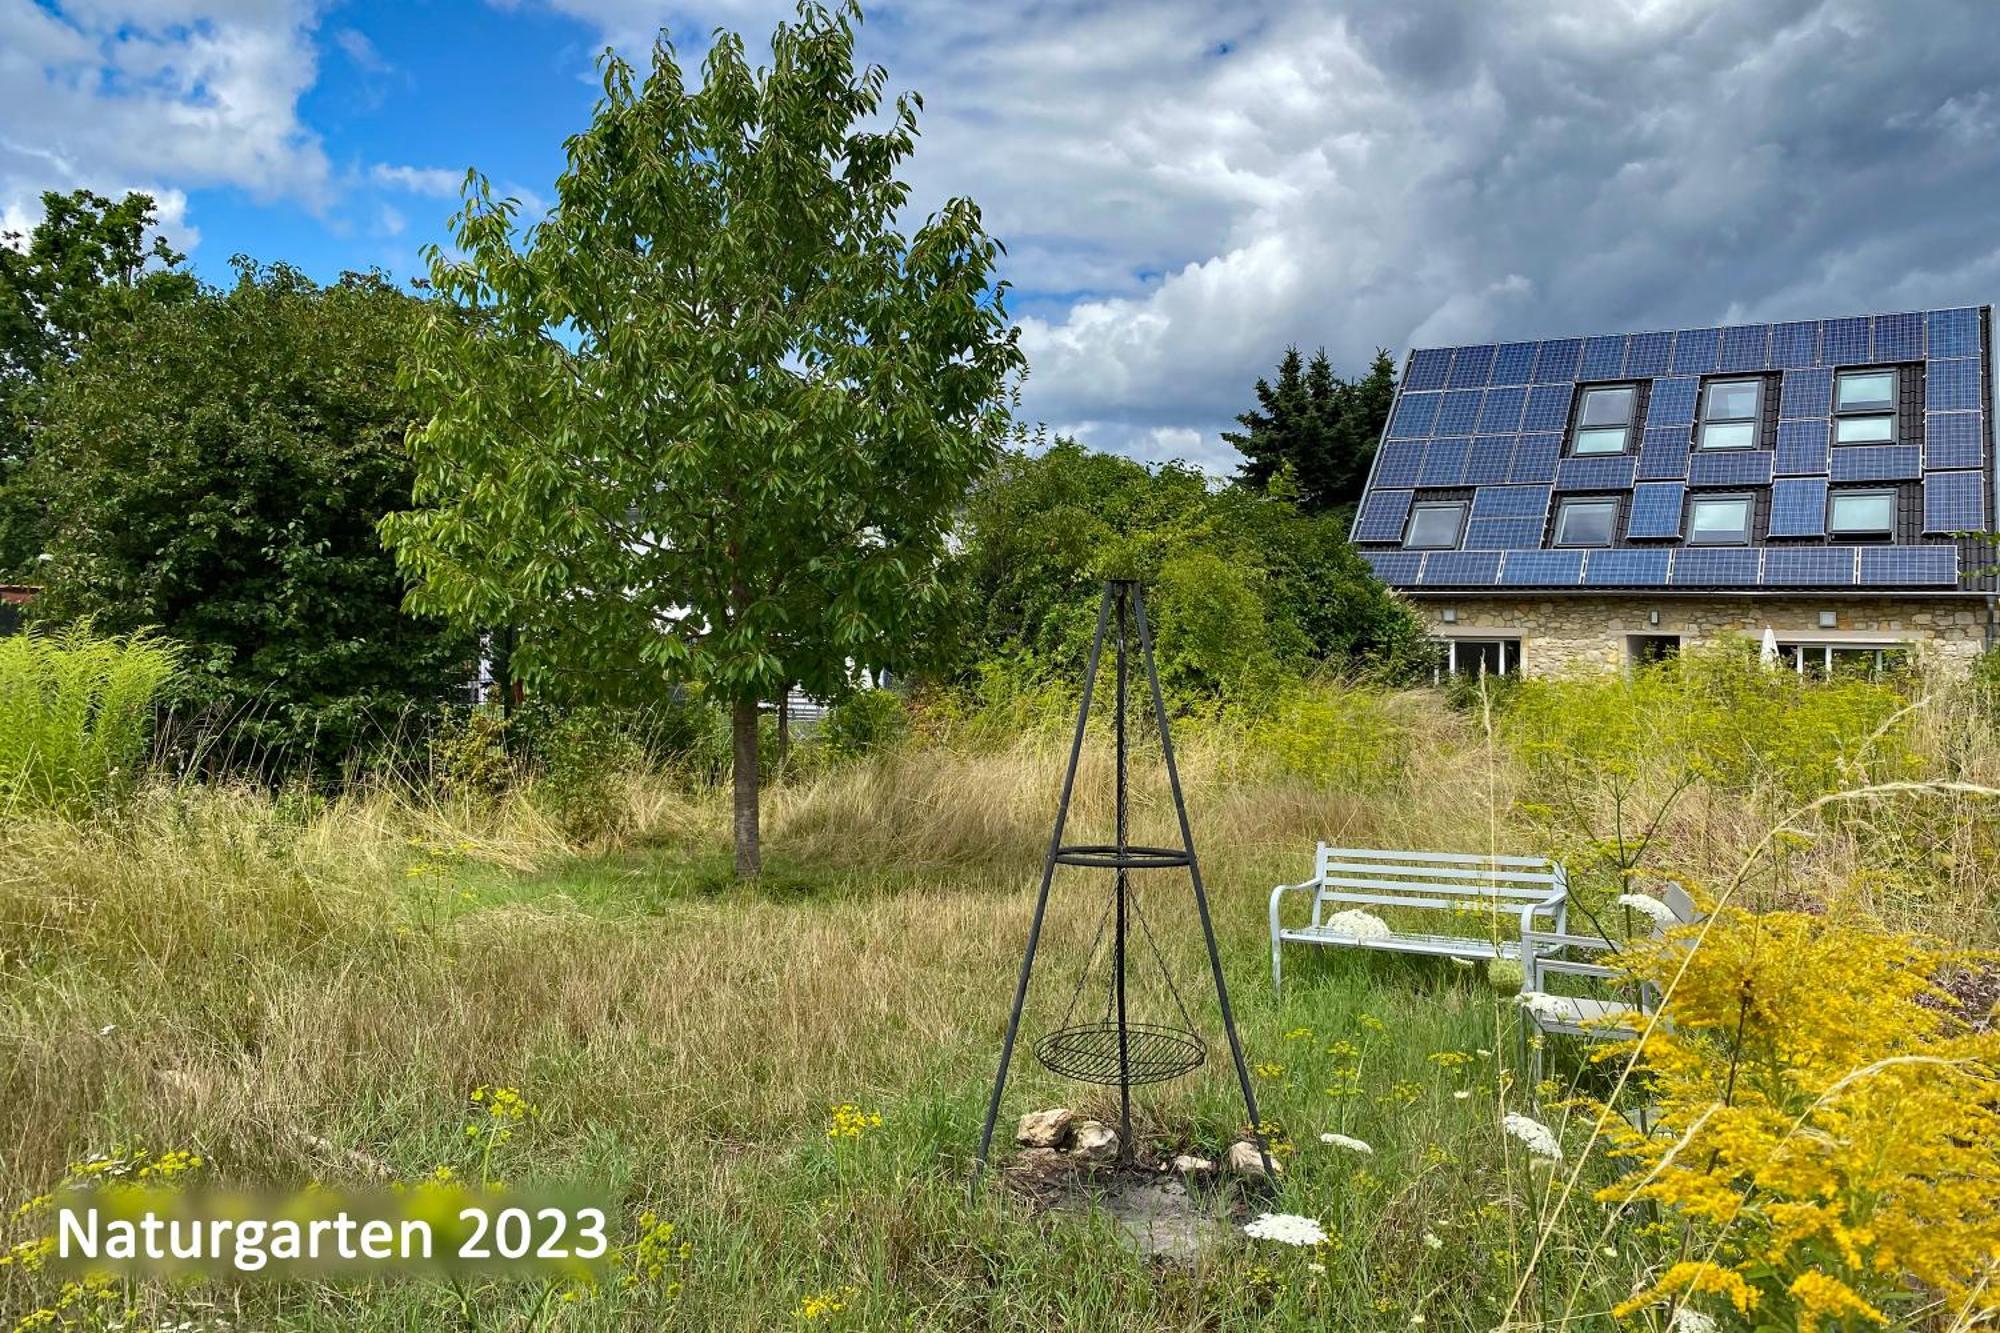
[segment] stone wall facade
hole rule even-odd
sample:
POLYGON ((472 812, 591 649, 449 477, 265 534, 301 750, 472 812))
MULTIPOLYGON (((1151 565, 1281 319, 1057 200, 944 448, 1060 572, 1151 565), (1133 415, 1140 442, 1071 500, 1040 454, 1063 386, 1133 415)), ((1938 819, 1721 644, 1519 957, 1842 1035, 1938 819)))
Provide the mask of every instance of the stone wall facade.
POLYGON ((1767 626, 1784 642, 1816 645, 1908 647, 1948 663, 1970 664, 1988 642, 1988 610, 1983 597, 1780 597, 1655 595, 1555 595, 1504 597, 1443 594, 1406 595, 1431 632, 1441 638, 1520 640, 1520 670, 1542 676, 1580 668, 1617 669, 1632 660, 1635 637, 1678 637, 1685 646, 1737 635, 1761 641, 1767 626), (1832 628, 1821 624, 1824 612, 1834 617, 1832 628))

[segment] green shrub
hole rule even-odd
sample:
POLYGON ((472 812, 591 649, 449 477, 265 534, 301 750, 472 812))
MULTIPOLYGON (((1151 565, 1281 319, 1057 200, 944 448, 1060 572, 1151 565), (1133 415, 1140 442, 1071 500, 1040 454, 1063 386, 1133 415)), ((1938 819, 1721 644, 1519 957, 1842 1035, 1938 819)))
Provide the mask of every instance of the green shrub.
POLYGON ((430 744, 432 778, 445 793, 464 799, 491 800, 502 794, 512 783, 516 771, 506 748, 509 720, 498 707, 484 705, 464 710, 454 710, 432 733, 430 744))
POLYGON ((144 758, 156 699, 179 670, 179 648, 144 632, 124 637, 93 635, 86 626, 54 633, 37 631, 0 638, 0 804, 10 808, 25 806, 77 813, 128 790, 144 758))
POLYGON ((862 691, 835 705, 827 714, 820 728, 820 739, 829 757, 838 759, 855 757, 892 747, 909 732, 908 712, 900 696, 891 690, 872 689, 862 691))
POLYGON ((1332 789, 1364 793, 1385 790, 1398 782, 1417 734, 1410 718, 1397 712, 1390 692, 1373 687, 1308 682, 1285 690, 1270 713, 1252 725, 1249 734, 1252 747, 1268 755, 1281 771, 1332 789))
POLYGON ((542 728, 538 739, 543 771, 534 789, 534 802, 555 821, 566 837, 577 842, 594 842, 622 832, 628 812, 618 778, 638 765, 643 756, 620 715, 610 709, 589 707, 570 710, 554 718, 542 728))

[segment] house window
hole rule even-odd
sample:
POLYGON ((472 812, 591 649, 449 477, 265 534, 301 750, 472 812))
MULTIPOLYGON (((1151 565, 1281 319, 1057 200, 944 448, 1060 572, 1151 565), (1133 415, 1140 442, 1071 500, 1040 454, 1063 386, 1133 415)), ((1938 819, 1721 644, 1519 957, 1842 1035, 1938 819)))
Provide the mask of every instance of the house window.
POLYGON ((1827 524, 1829 535, 1840 538, 1889 537, 1893 535, 1895 522, 1896 494, 1893 490, 1857 490, 1853 491, 1834 491, 1829 495, 1827 524))
POLYGON ((1634 665, 1649 665, 1673 659, 1679 654, 1682 642, 1679 635, 1644 634, 1627 636, 1627 660, 1634 665))
POLYGON ((1572 444, 1572 454, 1579 456, 1619 454, 1627 451, 1637 392, 1633 385, 1620 386, 1588 388, 1584 390, 1572 444))
POLYGON ((1613 540, 1618 504, 1615 499, 1605 498, 1564 499, 1559 510, 1554 535, 1556 546, 1609 546, 1613 540))
POLYGON ((1762 386, 1761 379, 1712 380, 1705 388, 1698 447, 1705 450, 1751 449, 1757 444, 1759 410, 1762 386))
POLYGON ((1836 376, 1834 442, 1840 444, 1892 443, 1896 438, 1895 408, 1897 399, 1897 372, 1892 369, 1842 371, 1836 376))
POLYGON ((1697 496, 1690 504, 1688 542, 1696 544, 1742 545, 1749 542, 1753 500, 1747 495, 1697 496))
POLYGON ((1516 639, 1490 639, 1452 638, 1441 641, 1444 652, 1443 674, 1450 676, 1501 676, 1518 672, 1520 668, 1520 641, 1516 639))
POLYGON ((1802 643, 1778 643, 1778 664, 1813 679, 1852 678, 1878 679, 1902 667, 1907 661, 1907 648, 1897 644, 1869 645, 1811 642, 1802 643))
POLYGON ((1454 548, 1458 545, 1467 504, 1461 501, 1420 502, 1412 506, 1404 547, 1424 549, 1454 548))

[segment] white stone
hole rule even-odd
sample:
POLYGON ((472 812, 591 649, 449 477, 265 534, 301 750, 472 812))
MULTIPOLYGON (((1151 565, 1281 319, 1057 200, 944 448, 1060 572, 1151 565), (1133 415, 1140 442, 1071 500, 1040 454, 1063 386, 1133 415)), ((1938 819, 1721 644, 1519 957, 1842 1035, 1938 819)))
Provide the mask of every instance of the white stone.
MULTIPOLYGON (((1261 1179, 1267 1176, 1263 1159, 1255 1142, 1239 1141, 1232 1145, 1226 1157, 1227 1168, 1233 1174, 1250 1179, 1261 1179)), ((1271 1173, 1282 1174, 1283 1167, 1274 1159, 1270 1163, 1271 1173)))
POLYGON ((1068 1137, 1074 1120, 1074 1112, 1068 1108, 1054 1108, 1025 1113, 1018 1122, 1016 1140, 1020 1146, 1032 1148, 1060 1148, 1068 1137))
POLYGON ((1075 1125, 1071 1154, 1079 1160, 1094 1163, 1114 1162, 1119 1154, 1119 1140, 1117 1132, 1106 1124, 1088 1119, 1075 1125))
POLYGON ((1189 1154, 1176 1155, 1169 1168, 1173 1173, 1181 1175, 1202 1175, 1214 1171, 1216 1165, 1212 1160, 1189 1154))

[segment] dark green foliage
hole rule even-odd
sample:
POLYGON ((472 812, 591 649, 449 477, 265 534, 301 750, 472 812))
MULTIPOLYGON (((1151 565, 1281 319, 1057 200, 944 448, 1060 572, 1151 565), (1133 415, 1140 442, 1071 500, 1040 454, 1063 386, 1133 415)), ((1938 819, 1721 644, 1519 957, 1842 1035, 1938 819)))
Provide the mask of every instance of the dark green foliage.
POLYGON ((589 843, 613 836, 622 830, 629 811, 617 784, 639 763, 640 754, 631 737, 627 718, 612 708, 587 706, 569 709, 553 717, 540 731, 536 741, 543 767, 533 793, 536 805, 547 813, 569 840, 589 843))
POLYGON ((0 234, 0 573, 31 577, 46 537, 40 502, 23 480, 41 411, 40 394, 48 376, 76 355, 96 327, 122 320, 151 304, 188 299, 196 291, 195 279, 180 266, 185 259, 154 232, 154 202, 147 194, 129 193, 117 203, 86 190, 65 194, 47 191, 42 197, 44 215, 29 234, 0 234))
POLYGON ((375 530, 382 513, 407 503, 412 478, 401 443, 408 415, 394 373, 420 305, 374 276, 352 276, 323 289, 283 265, 263 270, 241 261, 236 286, 141 310, 95 333, 73 365, 51 381, 32 481, 52 520, 46 594, 34 611, 41 620, 90 616, 106 632, 154 626, 186 646, 186 704, 231 734, 221 753, 273 773, 310 768, 324 776, 433 709, 471 678, 471 640, 400 610, 405 584, 375 530))
POLYGON ((1287 475, 1302 507, 1314 512, 1354 503, 1360 496, 1393 399, 1396 369, 1386 350, 1378 349, 1368 374, 1351 381, 1336 376, 1323 348, 1306 361, 1295 346, 1287 348, 1279 364, 1275 383, 1260 378, 1254 386, 1259 405, 1236 418, 1245 429, 1222 436, 1245 456, 1238 473, 1245 486, 1268 491, 1287 475))
POLYGON ((1344 521, 1238 487, 1214 487, 1190 465, 1169 464, 1157 469, 1060 439, 1039 456, 1012 452, 968 505, 968 542, 958 566, 969 620, 962 647, 967 660, 1006 660, 1033 677, 1073 677, 1088 645, 1102 578, 1135 577, 1145 579, 1164 684, 1176 691, 1256 701, 1285 676, 1315 668, 1395 667, 1419 651, 1423 634, 1413 618, 1376 580, 1344 540, 1344 521))
POLYGON ((819 736, 829 756, 835 758, 855 757, 892 747, 907 734, 909 727, 908 713, 900 696, 890 689, 861 690, 831 708, 819 729, 819 736))

